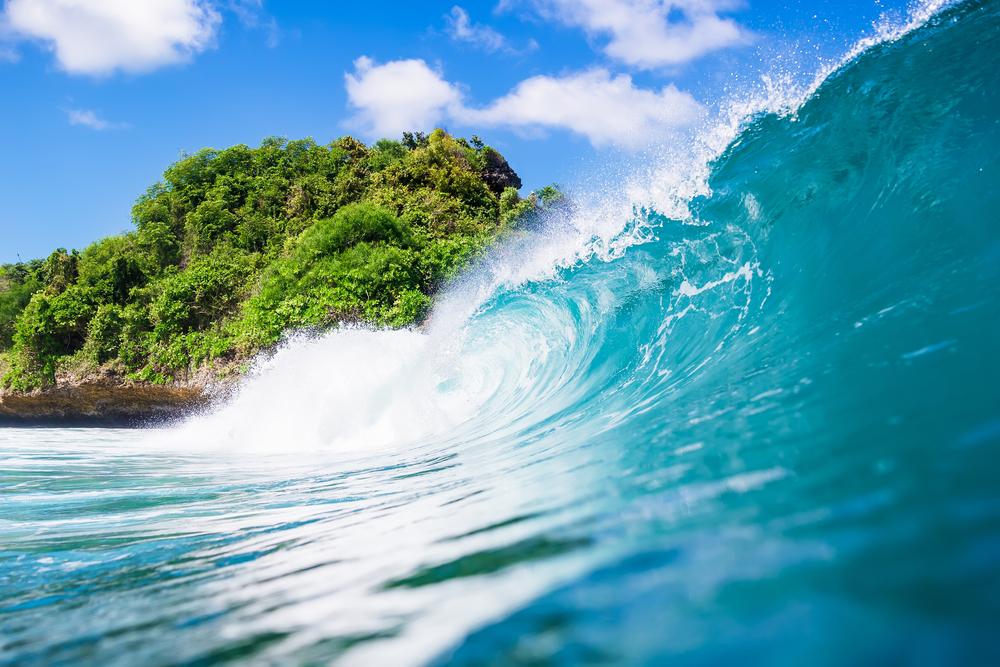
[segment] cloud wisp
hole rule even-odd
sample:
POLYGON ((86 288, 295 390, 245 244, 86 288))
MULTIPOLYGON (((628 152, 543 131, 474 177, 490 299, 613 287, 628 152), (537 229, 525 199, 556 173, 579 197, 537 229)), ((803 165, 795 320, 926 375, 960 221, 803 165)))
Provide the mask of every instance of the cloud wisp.
POLYGON ((40 41, 51 50, 60 68, 70 74, 107 75, 116 71, 147 72, 163 66, 184 62, 213 45, 221 17, 212 4, 202 0, 30 0, 8 0, 2 19, 10 33, 19 38, 40 41))
POLYGON ((126 128, 128 124, 109 121, 101 117, 96 111, 87 109, 66 109, 67 119, 70 125, 83 127, 98 131, 126 128))
POLYGON ((265 35, 265 43, 268 48, 276 48, 280 45, 282 38, 282 31, 275 18, 267 13, 264 8, 264 0, 229 0, 228 9, 235 16, 242 26, 250 30, 260 30, 265 35))
POLYGON ((0 63, 14 63, 19 61, 20 55, 16 48, 16 37, 9 25, 4 13, 0 11, 0 63))
POLYGON ((484 127, 503 127, 515 130, 565 130, 584 137, 596 147, 615 147, 628 150, 647 145, 697 121, 702 115, 702 106, 689 94, 669 85, 658 90, 638 87, 628 75, 612 75, 607 69, 595 68, 560 76, 537 76, 523 81, 507 94, 482 107, 471 107, 465 104, 460 88, 421 60, 401 60, 378 64, 364 56, 355 62, 355 72, 345 75, 349 103, 356 111, 353 124, 372 136, 398 136, 402 131, 427 130, 447 122, 484 127))
POLYGON ((460 6, 452 6, 450 13, 445 16, 446 32, 452 40, 469 44, 479 49, 490 53, 501 52, 511 54, 520 54, 532 51, 538 48, 537 42, 531 39, 522 49, 515 48, 505 36, 490 26, 473 23, 467 11, 460 6))

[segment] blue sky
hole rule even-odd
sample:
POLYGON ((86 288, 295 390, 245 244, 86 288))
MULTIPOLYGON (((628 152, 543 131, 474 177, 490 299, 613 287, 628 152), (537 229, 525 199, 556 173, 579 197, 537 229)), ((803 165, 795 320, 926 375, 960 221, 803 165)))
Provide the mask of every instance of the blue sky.
POLYGON ((722 99, 756 83, 768 71, 808 72, 865 34, 882 14, 902 14, 904 0, 505 0, 448 2, 213 0, 4 0, 0 23, 0 137, 0 262, 43 256, 58 246, 79 248, 100 237, 130 229, 130 205, 181 153, 241 143, 256 145, 264 136, 311 137, 323 143, 349 132, 366 140, 441 125, 460 135, 478 134, 505 153, 529 189, 553 182, 568 184, 668 137, 668 133, 696 122, 722 99))

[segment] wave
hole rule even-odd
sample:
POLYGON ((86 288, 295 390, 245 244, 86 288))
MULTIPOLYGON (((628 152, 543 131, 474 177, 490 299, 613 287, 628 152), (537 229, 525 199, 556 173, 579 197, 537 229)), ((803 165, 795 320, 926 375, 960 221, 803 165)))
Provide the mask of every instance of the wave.
MULTIPOLYGON (((312 340, 293 340, 256 370, 232 403, 155 437, 165 444, 227 449, 269 463, 290 451, 314 471, 289 474, 281 498, 300 492, 302 505, 362 501, 357 513, 330 511, 290 548, 298 567, 323 567, 345 589, 359 620, 341 633, 355 661, 385 664, 432 659, 459 664, 566 662, 802 662, 821 654, 831 663, 969 661, 992 647, 990 617, 996 614, 996 448, 1000 440, 1000 188, 1000 2, 967 0, 953 5, 924 4, 904 26, 882 30, 806 87, 773 91, 740 104, 674 154, 664 155, 614 191, 498 248, 443 295, 424 329, 408 331, 343 330, 312 340), (332 548, 347 565, 321 560, 332 548)), ((271 657, 321 655, 305 630, 271 657)), ((246 558, 267 558, 258 536, 246 558)), ((279 574, 306 571, 269 560, 279 574)), ((299 614, 316 604, 303 589, 299 614)), ((263 611, 253 627, 271 627, 263 611)))

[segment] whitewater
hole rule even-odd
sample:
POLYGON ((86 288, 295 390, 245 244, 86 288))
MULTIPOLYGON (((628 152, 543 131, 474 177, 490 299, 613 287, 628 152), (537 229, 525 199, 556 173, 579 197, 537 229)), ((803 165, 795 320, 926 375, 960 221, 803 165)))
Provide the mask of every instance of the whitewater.
POLYGON ((411 664, 769 664, 999 664, 996 628, 1000 615, 1000 122, 1000 0, 921 5, 905 23, 885 26, 805 86, 776 86, 724 109, 692 138, 535 227, 505 241, 444 292, 423 328, 399 331, 349 329, 291 340, 257 365, 232 399, 182 423, 151 429, 0 429, 0 665, 411 664))

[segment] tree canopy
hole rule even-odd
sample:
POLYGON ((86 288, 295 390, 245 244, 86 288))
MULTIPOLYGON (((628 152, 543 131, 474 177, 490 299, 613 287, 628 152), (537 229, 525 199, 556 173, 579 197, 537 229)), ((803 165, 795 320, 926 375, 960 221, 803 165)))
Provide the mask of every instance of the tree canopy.
POLYGON ((244 359, 273 344, 289 329, 326 327, 353 321, 400 328, 420 321, 429 308, 431 295, 459 268, 503 232, 537 211, 553 195, 519 197, 520 179, 501 154, 474 137, 470 142, 437 130, 429 135, 405 134, 402 141, 380 140, 370 147, 348 136, 322 146, 311 140, 266 139, 255 149, 242 144, 221 150, 204 149, 167 167, 162 179, 138 198, 131 212, 135 231, 101 240, 80 251, 55 250, 47 259, 0 266, 0 361, 7 366, 1 383, 9 389, 24 390, 50 385, 64 366, 102 368, 145 382, 170 382, 208 364, 244 359))

